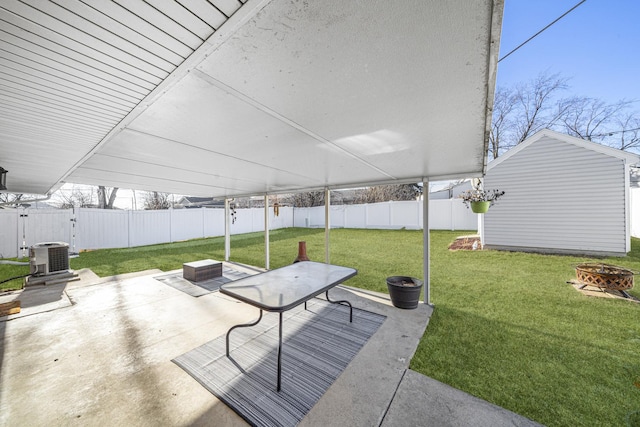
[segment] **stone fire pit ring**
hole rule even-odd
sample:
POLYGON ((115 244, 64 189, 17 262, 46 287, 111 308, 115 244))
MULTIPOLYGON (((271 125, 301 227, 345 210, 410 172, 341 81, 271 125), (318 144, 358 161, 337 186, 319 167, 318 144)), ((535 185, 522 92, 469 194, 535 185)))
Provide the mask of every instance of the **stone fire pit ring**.
POLYGON ((614 290, 623 292, 632 288, 634 281, 634 272, 626 268, 608 264, 598 263, 585 263, 575 266, 577 279, 582 285, 598 287, 602 290, 614 290))

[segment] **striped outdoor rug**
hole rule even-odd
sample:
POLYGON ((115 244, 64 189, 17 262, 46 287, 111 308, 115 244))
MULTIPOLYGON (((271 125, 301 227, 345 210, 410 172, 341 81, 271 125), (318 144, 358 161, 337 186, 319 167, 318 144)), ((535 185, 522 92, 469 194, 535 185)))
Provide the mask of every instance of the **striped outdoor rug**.
POLYGON ((281 392, 276 392, 277 367, 278 313, 265 313, 261 322, 257 326, 235 329, 231 335, 231 360, 225 356, 225 334, 174 359, 173 362, 182 368, 249 423, 258 426, 292 426, 297 425, 385 320, 385 316, 353 308, 353 323, 349 323, 349 312, 348 307, 313 298, 308 304, 308 312, 299 307, 284 314, 283 331, 281 392))

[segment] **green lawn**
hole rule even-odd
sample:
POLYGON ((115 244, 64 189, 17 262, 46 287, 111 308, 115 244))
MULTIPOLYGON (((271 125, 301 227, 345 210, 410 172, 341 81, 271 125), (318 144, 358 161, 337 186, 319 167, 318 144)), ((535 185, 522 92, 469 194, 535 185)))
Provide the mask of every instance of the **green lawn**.
MULTIPOLYGON (((640 271, 640 239, 632 239, 632 251, 627 257, 595 260, 589 258, 489 251, 448 251, 448 245, 463 232, 433 231, 431 235, 432 267, 431 279, 434 314, 411 364, 412 369, 550 426, 640 425, 640 303, 582 296, 565 282, 575 277, 574 265, 587 261, 603 261, 640 271)), ((385 278, 394 274, 422 278, 422 232, 403 230, 364 230, 338 229, 331 232, 331 262, 357 268, 360 273, 347 284, 387 293, 385 278)), ((178 269, 185 262, 206 258, 224 259, 224 238, 213 238, 137 248, 86 252, 71 260, 72 269, 89 267, 100 276, 157 268, 164 270, 178 269)), ((297 254, 297 241, 306 240, 309 258, 324 261, 324 229, 285 229, 273 231, 270 237, 271 269, 291 263, 297 254)), ((264 267, 263 237, 260 233, 232 236, 231 260, 264 267)), ((0 279, 28 273, 28 267, 0 265, 0 279)), ((630 293, 640 297, 637 288, 630 293)))

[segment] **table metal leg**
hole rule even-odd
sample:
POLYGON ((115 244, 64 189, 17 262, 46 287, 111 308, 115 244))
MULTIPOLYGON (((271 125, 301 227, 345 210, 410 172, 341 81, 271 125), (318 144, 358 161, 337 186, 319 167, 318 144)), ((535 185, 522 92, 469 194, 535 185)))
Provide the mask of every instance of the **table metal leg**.
POLYGON ((332 300, 329 298, 328 289, 325 294, 326 296, 327 301, 331 303, 344 304, 348 305, 350 308, 350 323, 352 323, 352 320, 353 308, 350 302, 346 300, 332 300))
POLYGON ((229 329, 226 335, 226 356, 229 357, 230 338, 230 334, 234 329, 242 327, 249 327, 253 326, 257 324, 261 321, 263 313, 262 309, 260 309, 260 313, 259 318, 255 321, 250 323, 244 324, 235 325, 229 329))

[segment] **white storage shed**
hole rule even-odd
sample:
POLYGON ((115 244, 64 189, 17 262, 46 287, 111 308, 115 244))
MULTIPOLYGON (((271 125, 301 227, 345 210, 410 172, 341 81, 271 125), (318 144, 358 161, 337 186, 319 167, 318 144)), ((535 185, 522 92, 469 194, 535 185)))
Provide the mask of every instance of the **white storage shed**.
POLYGON ((631 214, 630 209, 630 174, 633 166, 640 163, 640 156, 545 129, 537 133, 489 164, 483 188, 505 190, 505 195, 482 217, 485 248, 552 253, 624 256, 630 249, 631 214))

